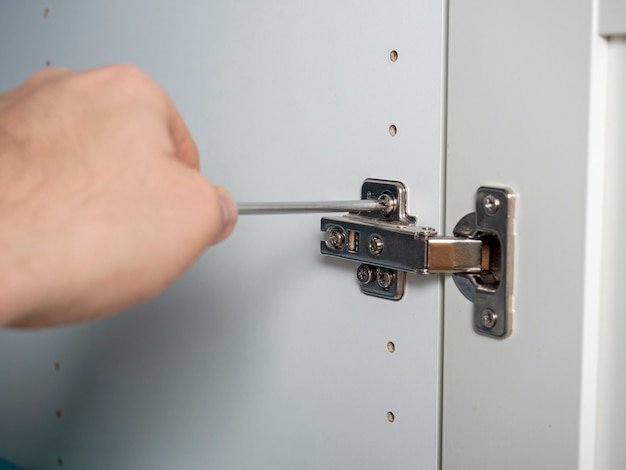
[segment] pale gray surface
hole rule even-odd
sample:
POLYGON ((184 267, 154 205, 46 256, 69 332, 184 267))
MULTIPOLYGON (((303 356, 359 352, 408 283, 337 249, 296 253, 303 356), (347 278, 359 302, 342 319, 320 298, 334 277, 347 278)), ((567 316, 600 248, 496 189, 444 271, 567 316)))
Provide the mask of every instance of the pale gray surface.
POLYGON ((471 309, 450 281, 446 281, 444 339, 443 437, 442 458, 444 469, 552 470, 581 468, 580 452, 594 443, 579 442, 585 405, 593 409, 594 403, 582 403, 583 349, 584 299, 588 167, 592 54, 592 3, 586 0, 530 1, 459 0, 450 2, 449 43, 449 84, 446 218, 449 227, 463 214, 472 210, 474 190, 481 184, 510 186, 519 193, 516 223, 517 240, 514 297, 515 311, 512 336, 504 341, 491 340, 471 333, 471 309))
MULTIPOLYGON (((436 278, 412 280, 404 300, 395 303, 360 295, 353 264, 320 257, 319 215, 243 218, 231 239, 206 253, 183 279, 158 298, 124 315, 85 325, 35 333, 0 332, 0 454, 33 469, 57 468, 58 457, 67 469, 129 468, 296 469, 435 469, 438 456, 439 336, 439 286, 436 278), (393 425, 385 420, 388 409, 396 413, 393 425), (396 353, 385 350, 389 339, 396 343, 396 353)), ((441 190, 442 4, 438 1, 227 2, 105 1, 56 0, 52 2, 4 2, 0 8, 0 90, 14 85, 47 62, 80 68, 127 60, 144 68, 172 94, 199 145, 204 173, 230 189, 238 200, 284 200, 351 199, 359 196, 361 181, 367 177, 392 177, 409 183, 412 209, 424 224, 439 226, 441 190), (388 61, 391 48, 399 51, 397 63, 388 61), (399 128, 394 138, 386 130, 392 122, 399 128)))
POLYGON ((623 0, 599 0, 599 33, 605 36, 609 36, 626 35, 626 2, 623 0))
POLYGON ((626 344, 624 337, 626 330, 626 317, 624 310, 623 270, 626 263, 626 251, 624 243, 626 224, 624 205, 626 198, 626 187, 624 183, 626 176, 626 108, 626 38, 612 38, 608 45, 607 104, 607 149, 604 218, 602 237, 602 255, 603 269, 598 389, 597 458, 597 469, 617 469, 626 468, 626 448, 624 441, 626 430, 626 344))

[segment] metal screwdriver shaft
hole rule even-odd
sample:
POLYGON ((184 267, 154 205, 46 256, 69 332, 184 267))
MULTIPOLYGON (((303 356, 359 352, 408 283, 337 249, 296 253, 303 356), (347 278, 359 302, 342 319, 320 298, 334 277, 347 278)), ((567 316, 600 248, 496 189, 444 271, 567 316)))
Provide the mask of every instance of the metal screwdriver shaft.
POLYGON ((239 215, 281 214, 315 213, 332 212, 371 212, 384 210, 387 205, 386 200, 367 200, 347 201, 332 201, 310 202, 277 202, 255 203, 238 203, 238 209, 239 215))

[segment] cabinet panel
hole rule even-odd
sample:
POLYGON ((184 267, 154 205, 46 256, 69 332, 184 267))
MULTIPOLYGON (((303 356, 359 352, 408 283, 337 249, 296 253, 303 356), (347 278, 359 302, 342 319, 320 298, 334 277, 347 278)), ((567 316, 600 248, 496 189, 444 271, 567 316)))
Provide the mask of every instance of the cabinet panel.
MULTIPOLYGON (((404 299, 398 303, 362 296, 355 277, 356 265, 324 258, 319 254, 319 215, 243 217, 231 239, 207 252, 181 280, 156 299, 118 316, 88 324, 38 332, 0 331, 0 454, 30 468, 56 468, 61 458, 64 468, 330 468, 436 468, 438 456, 440 288, 437 278, 412 278, 404 299), (386 347, 390 340, 396 345, 393 354, 386 347)), ((443 9, 439 1, 403 2, 188 1, 180 5, 163 1, 107 2, 60 0, 53 4, 16 2, 0 7, 1 89, 9 88, 46 63, 81 68, 126 61, 142 67, 171 93, 197 141, 205 174, 231 191, 238 200, 358 199, 361 183, 367 176, 404 180, 410 187, 410 207, 424 225, 441 226, 443 9), (390 61, 390 50, 398 51, 398 60, 390 61), (391 123, 398 129, 394 137, 388 131, 391 123)))

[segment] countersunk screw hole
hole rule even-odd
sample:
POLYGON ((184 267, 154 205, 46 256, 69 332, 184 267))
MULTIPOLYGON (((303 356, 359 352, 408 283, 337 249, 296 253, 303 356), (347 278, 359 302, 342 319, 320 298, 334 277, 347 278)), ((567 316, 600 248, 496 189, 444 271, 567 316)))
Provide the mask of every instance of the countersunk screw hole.
POLYGON ((396 62, 398 58, 398 52, 396 50, 392 50, 389 55, 390 59, 392 62, 396 62))
POLYGON ((387 419, 389 423, 393 423, 395 420, 395 416, 393 412, 389 411, 388 411, 386 415, 387 419))
POLYGON ((387 344, 387 350, 391 353, 393 353, 395 350, 395 344, 391 341, 390 340, 387 344))
POLYGON ((389 134, 392 136, 396 136, 397 132, 397 128, 396 125, 392 124, 389 127, 389 134))

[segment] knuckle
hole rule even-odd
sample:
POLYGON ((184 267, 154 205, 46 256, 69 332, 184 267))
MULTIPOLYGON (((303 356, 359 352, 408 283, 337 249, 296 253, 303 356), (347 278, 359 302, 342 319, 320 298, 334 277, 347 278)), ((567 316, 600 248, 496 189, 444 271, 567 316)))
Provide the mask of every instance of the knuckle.
POLYGON ((140 90, 145 88, 151 81, 147 75, 142 70, 135 66, 130 64, 115 64, 104 69, 104 72, 109 80, 118 86, 122 86, 125 88, 138 89, 140 90))
POLYGON ((121 92, 126 96, 130 95, 154 103, 160 102, 163 93, 160 88, 154 80, 137 66, 125 63, 112 65, 107 67, 105 72, 108 77, 108 81, 113 88, 121 92))

